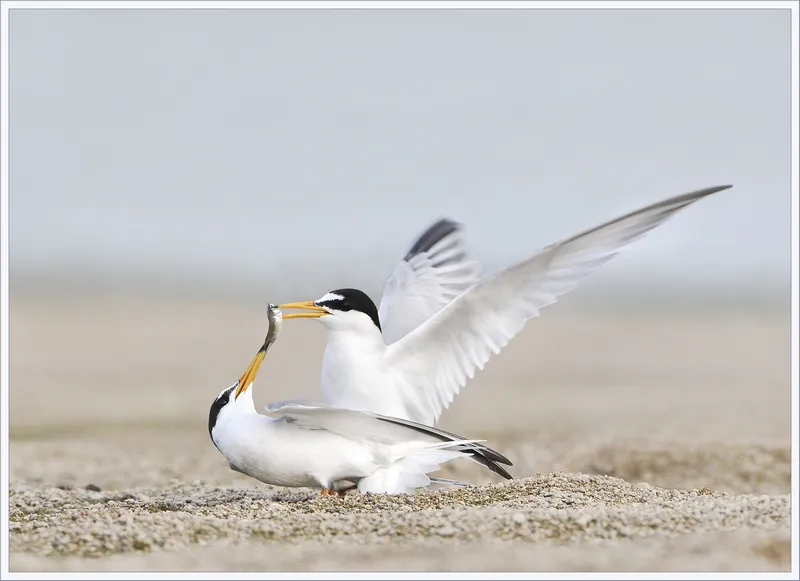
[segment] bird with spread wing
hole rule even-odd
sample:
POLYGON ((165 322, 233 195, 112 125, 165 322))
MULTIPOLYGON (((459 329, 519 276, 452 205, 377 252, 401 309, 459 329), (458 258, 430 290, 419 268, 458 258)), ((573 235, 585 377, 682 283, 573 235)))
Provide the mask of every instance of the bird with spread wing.
POLYGON ((330 291, 315 301, 287 303, 279 306, 284 309, 303 309, 303 312, 286 314, 285 318, 316 318, 327 328, 328 337, 322 363, 321 388, 325 403, 397 417, 432 426, 470 379, 522 329, 526 322, 571 290, 629 245, 686 207, 731 185, 707 188, 663 200, 607 222, 552 245, 489 278, 479 279, 479 264, 467 258, 460 226, 449 220, 438 221, 420 236, 386 282, 379 309, 362 290, 347 288, 330 291))

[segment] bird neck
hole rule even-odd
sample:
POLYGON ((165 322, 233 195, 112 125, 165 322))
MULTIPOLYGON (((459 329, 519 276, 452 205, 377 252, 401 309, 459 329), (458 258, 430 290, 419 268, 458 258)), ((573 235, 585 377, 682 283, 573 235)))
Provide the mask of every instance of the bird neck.
POLYGON ((341 386, 346 386, 350 393, 367 378, 374 379, 373 375, 377 370, 375 366, 381 361, 386 349, 382 336, 375 327, 373 332, 360 332, 342 329, 329 332, 328 338, 323 357, 321 373, 321 385, 325 396, 340 402, 348 400, 338 390, 341 386))
POLYGON ((382 351, 385 347, 382 334, 380 330, 370 322, 370 324, 355 326, 333 326, 328 329, 328 347, 353 349, 363 352, 382 351))
POLYGON ((248 413, 257 413, 255 407, 253 397, 253 387, 251 386, 238 396, 239 397, 230 404, 234 407, 237 414, 248 413))

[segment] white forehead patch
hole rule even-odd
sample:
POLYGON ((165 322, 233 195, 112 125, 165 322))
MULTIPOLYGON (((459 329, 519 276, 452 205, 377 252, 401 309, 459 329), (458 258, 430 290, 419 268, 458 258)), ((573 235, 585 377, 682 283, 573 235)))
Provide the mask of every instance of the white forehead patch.
POLYGON ((315 302, 318 303, 323 303, 333 301, 341 301, 345 298, 343 296, 335 293, 329 292, 324 295, 315 302))

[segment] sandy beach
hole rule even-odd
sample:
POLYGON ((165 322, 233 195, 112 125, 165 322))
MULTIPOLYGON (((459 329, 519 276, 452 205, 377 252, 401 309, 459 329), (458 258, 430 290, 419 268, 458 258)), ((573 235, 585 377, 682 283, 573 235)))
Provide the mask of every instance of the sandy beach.
MULTIPOLYGON (((208 437, 206 411, 218 392, 238 377, 259 345, 266 327, 263 298, 223 301, 65 296, 58 299, 15 293, 11 301, 11 567, 12 571, 67 570, 303 570, 444 571, 671 570, 720 571, 790 570, 790 443, 789 320, 787 311, 742 306, 723 309, 589 309, 558 305, 527 325, 523 332, 471 382, 442 418, 441 426, 467 437, 482 438, 513 461, 514 480, 505 482, 470 462, 451 463, 441 476, 470 480, 475 487, 430 489, 409 497, 347 495, 344 499, 318 497, 314 490, 272 488, 231 471, 208 437)), ((306 320, 287 325, 255 385, 256 405, 290 397, 318 397, 318 376, 325 335, 319 324, 306 320)))

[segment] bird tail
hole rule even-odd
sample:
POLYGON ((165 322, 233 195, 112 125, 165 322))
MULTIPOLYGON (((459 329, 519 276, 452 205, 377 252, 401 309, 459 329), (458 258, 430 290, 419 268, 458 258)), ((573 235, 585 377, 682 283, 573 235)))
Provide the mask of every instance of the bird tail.
POLYGON ((447 485, 461 487, 466 487, 473 486, 469 483, 465 483, 457 480, 435 477, 429 477, 431 483, 447 485))
POLYGON ((426 443, 401 452, 396 459, 367 477, 360 480, 358 484, 358 490, 363 493, 412 494, 415 489, 426 487, 433 482, 467 486, 465 484, 445 479, 431 478, 428 474, 439 470, 442 464, 458 458, 465 458, 470 459, 470 455, 462 451, 450 449, 455 446, 479 442, 475 440, 465 440, 452 442, 438 442, 434 444, 426 443))

